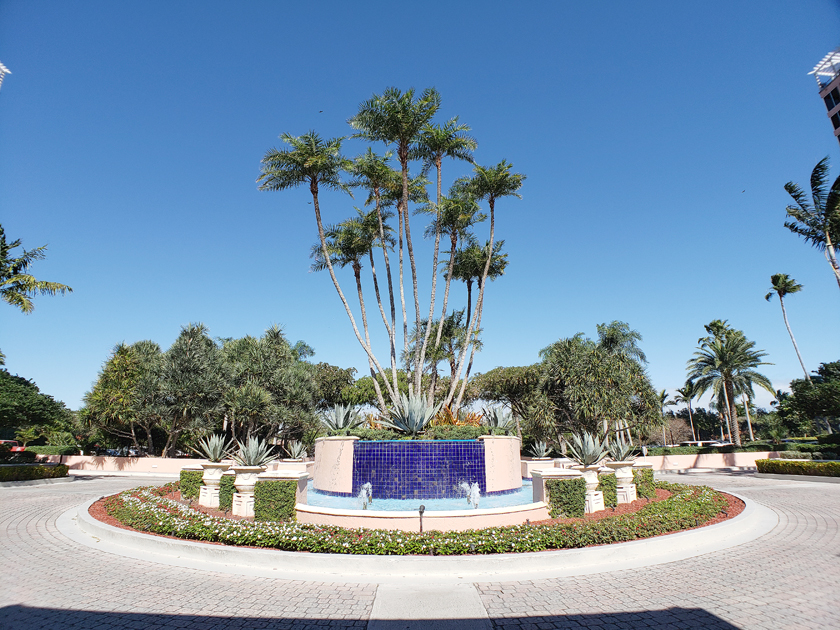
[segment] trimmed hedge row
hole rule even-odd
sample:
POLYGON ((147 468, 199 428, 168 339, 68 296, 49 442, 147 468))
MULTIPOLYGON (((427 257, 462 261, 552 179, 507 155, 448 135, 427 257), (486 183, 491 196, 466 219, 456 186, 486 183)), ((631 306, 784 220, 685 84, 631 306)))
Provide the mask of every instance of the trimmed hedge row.
POLYGON ((258 480, 255 487, 254 496, 254 512, 256 521, 296 521, 296 512, 295 508, 296 502, 297 480, 258 480))
POLYGON ((30 452, 42 455, 79 455, 79 447, 75 446, 56 446, 44 445, 42 446, 27 446, 25 452, 30 452))
POLYGON ((654 479, 654 475, 652 469, 633 469, 633 482, 636 486, 636 493, 638 498, 647 498, 651 499, 656 497, 656 492, 657 484, 654 479))
POLYGON ((572 479, 550 479, 545 482, 546 491, 548 495, 548 505, 551 518, 558 518, 562 517, 575 518, 584 516, 586 484, 583 478, 574 478, 572 479))
POLYGON ((13 481, 19 481, 67 477, 69 469, 66 465, 47 466, 39 465, 22 465, 18 466, 0 466, 0 482, 13 481))
POLYGON ((617 479, 615 474, 601 474, 599 477, 599 484, 597 490, 601 491, 603 494, 604 503, 605 507, 615 507, 618 505, 617 500, 617 479))
POLYGON ((759 473, 802 475, 824 476, 833 477, 840 477, 840 462, 793 461, 789 460, 766 459, 756 461, 757 469, 759 473))
POLYGON ((233 495, 236 491, 234 484, 235 479, 235 475, 222 475, 220 484, 219 501, 219 509, 222 511, 227 512, 232 509, 232 505, 233 495))
POLYGON ((34 453, 29 451, 17 451, 13 452, 9 451, 0 451, 0 463, 10 463, 15 464, 34 463, 38 456, 34 453))
POLYGON ((178 502, 165 498, 166 494, 177 488, 177 484, 156 488, 133 489, 106 499, 105 510, 124 524, 138 530, 186 539, 296 551, 323 553, 395 555, 423 554, 450 555, 528 552, 606 544, 634 540, 695 527, 718 515, 727 506, 724 497, 712 488, 659 482, 657 486, 670 490, 673 494, 668 499, 646 505, 637 512, 595 520, 543 525, 525 525, 452 532, 429 531, 422 533, 359 529, 289 523, 239 521, 206 515, 178 502))
MULTIPOLYGON (((787 451, 808 452, 830 452, 836 450, 840 453, 840 448, 835 449, 831 446, 836 442, 822 442, 818 444, 783 443, 779 444, 759 443, 752 443, 739 447, 732 446, 718 447, 680 447, 654 448, 648 449, 648 455, 652 456, 667 455, 684 455, 751 452, 783 452, 787 451)), ((834 436, 824 436, 830 438, 834 436)))
POLYGON ((200 488, 203 484, 202 480, 203 474, 203 470, 194 470, 182 469, 180 472, 180 485, 181 497, 188 500, 197 499, 199 496, 200 488))

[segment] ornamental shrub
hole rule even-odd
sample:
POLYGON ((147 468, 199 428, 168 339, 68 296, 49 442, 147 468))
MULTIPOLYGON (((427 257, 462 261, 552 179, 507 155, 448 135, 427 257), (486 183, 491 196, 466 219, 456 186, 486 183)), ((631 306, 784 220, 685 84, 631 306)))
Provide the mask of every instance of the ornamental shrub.
POLYGON ((656 485, 654 478, 653 472, 651 469, 643 468, 641 469, 633 469, 633 478, 636 489, 637 497, 646 498, 656 498, 656 485))
POLYGON ((840 446, 840 433, 835 433, 827 435, 822 435, 817 438, 818 443, 822 445, 836 445, 840 446))
POLYGON ((198 498, 201 485, 203 485, 202 479, 203 471, 197 470, 182 469, 180 472, 180 489, 182 498, 191 500, 198 498))
MULTIPOLYGON (((507 435, 506 431, 502 429, 492 429, 485 426, 459 425, 430 426, 421 434, 415 436, 389 429, 371 429, 357 428, 349 431, 349 436, 355 436, 367 441, 392 440, 408 440, 412 439, 423 440, 473 440, 486 435, 507 435)), ((347 431, 330 433, 336 435, 348 435, 347 431)))
POLYGON ((233 494, 236 492, 234 484, 235 479, 235 475, 231 474, 223 474, 220 481, 219 502, 219 509, 226 512, 232 510, 232 504, 233 494))
POLYGON ((792 460, 765 459, 755 461, 759 473, 802 475, 824 476, 833 477, 840 477, 840 462, 790 461, 792 460))
POLYGON ((28 450, 26 451, 18 451, 14 452, 10 451, 4 451, 0 452, 0 463, 22 464, 35 462, 37 458, 37 454, 28 450))
POLYGON ((69 469, 66 465, 21 465, 17 466, 0 466, 0 482, 11 481, 18 481, 67 477, 69 469))
POLYGON ((573 479, 552 479, 546 480, 545 485, 548 496, 549 515, 553 518, 566 517, 575 518, 584 516, 586 485, 583 478, 575 478, 573 479))
POLYGON ((297 480, 280 479, 268 480, 257 480, 254 493, 254 505, 255 521, 296 521, 296 512, 295 508, 296 502, 297 480))
POLYGON ((42 455, 78 455, 80 449, 76 446, 58 446, 44 445, 42 446, 27 446, 25 452, 30 452, 42 455))
POLYGON ((605 507, 617 507, 617 479, 615 474, 601 474, 599 477, 599 484, 597 489, 603 493, 605 507))

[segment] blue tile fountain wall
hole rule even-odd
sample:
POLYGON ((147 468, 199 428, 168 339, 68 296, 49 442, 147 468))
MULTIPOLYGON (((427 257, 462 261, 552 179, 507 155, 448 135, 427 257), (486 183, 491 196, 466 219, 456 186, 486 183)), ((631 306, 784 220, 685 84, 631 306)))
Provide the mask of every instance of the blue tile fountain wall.
POLYGON ((484 444, 477 440, 398 440, 394 441, 356 441, 354 447, 353 480, 353 494, 357 493, 363 484, 368 482, 372 484, 374 498, 407 499, 452 498, 464 495, 458 486, 461 482, 478 483, 482 496, 486 491, 484 444))

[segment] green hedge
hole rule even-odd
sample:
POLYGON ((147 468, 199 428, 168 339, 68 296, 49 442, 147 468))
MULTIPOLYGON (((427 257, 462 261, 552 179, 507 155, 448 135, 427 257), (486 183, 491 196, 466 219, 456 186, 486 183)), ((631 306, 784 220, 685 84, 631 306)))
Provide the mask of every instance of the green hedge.
POLYGON ((840 446, 840 433, 836 433, 828 435, 823 435, 818 437, 817 440, 819 444, 836 445, 840 446))
POLYGON ((105 499, 105 510, 126 525, 141 531, 174 536, 184 539, 317 553, 396 555, 449 555, 533 552, 554 549, 576 548, 635 540, 695 527, 712 519, 726 508, 726 501, 721 494, 707 487, 660 483, 656 485, 671 491, 672 495, 665 500, 648 504, 635 513, 611 516, 603 519, 541 525, 522 525, 463 531, 438 532, 433 530, 422 533, 368 529, 348 529, 335 526, 309 525, 295 522, 273 523, 212 517, 165 498, 170 488, 136 488, 105 499))
POLYGON ((656 484, 652 469, 633 469, 633 481, 636 486, 636 493, 638 498, 655 498, 656 494, 656 484))
POLYGON ((27 446, 25 452, 30 452, 43 455, 78 455, 80 449, 76 446, 55 446, 45 445, 43 446, 27 446))
POLYGON ((769 443, 754 443, 745 444, 739 448, 733 445, 718 447, 662 447, 650 448, 647 452, 649 456, 670 455, 683 455, 706 454, 725 453, 748 452, 767 452, 781 450, 785 449, 785 444, 773 445, 769 443))
POLYGON ((199 496, 200 488, 203 484, 202 479, 203 475, 203 471, 199 470, 194 470, 182 469, 180 472, 180 485, 181 497, 188 500, 197 499, 199 496))
POLYGON ((0 466, 0 482, 13 481, 18 481, 67 477, 69 469, 66 465, 47 466, 41 465, 22 465, 18 466, 0 466))
POLYGON ((37 458, 37 454, 30 451, 18 451, 14 452, 8 451, 0 452, 0 463, 20 464, 29 463, 34 463, 37 458))
MULTIPOLYGON (((415 436, 389 429, 354 429, 349 431, 349 435, 358 437, 363 440, 371 441, 390 440, 472 440, 484 435, 506 435, 503 430, 491 430, 483 426, 439 426, 429 428, 422 434, 415 436)), ((335 435, 346 435, 346 433, 339 432, 335 435)))
POLYGON ((586 485, 583 478, 574 478, 572 479, 550 479, 545 481, 545 486, 548 498, 549 515, 553 518, 566 517, 575 518, 584 516, 586 485))
POLYGON ((840 477, 840 462, 790 461, 792 460, 765 459, 755 461, 759 473, 802 475, 824 476, 833 477, 840 477))
POLYGON ((235 475, 227 475, 223 474, 220 481, 219 504, 219 509, 226 512, 232 510, 232 504, 233 494, 236 492, 234 484, 235 479, 235 475))
POLYGON ((255 487, 254 498, 254 505, 255 521, 296 521, 296 512, 295 508, 296 502, 297 480, 258 480, 255 487))
POLYGON ((615 474, 601 474, 599 477, 599 484, 597 489, 603 492, 603 495, 605 507, 617 507, 617 479, 615 474))

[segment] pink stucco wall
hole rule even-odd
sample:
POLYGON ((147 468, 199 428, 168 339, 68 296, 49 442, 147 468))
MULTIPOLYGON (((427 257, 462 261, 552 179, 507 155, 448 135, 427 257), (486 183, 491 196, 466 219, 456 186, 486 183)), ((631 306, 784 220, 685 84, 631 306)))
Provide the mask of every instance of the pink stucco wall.
POLYGON ((680 470, 701 468, 716 469, 730 468, 741 469, 754 469, 756 459, 778 458, 778 452, 743 452, 741 453, 722 453, 687 455, 676 455, 650 456, 638 459, 635 461, 651 464, 654 470, 680 470))
POLYGON ((80 471, 115 473, 137 473, 171 475, 178 475, 181 469, 187 467, 200 468, 201 463, 208 461, 202 459, 180 458, 134 457, 88 456, 51 456, 39 456, 39 461, 60 462, 69 467, 71 471, 80 471))
POLYGON ((349 436, 337 436, 335 437, 318 438, 315 443, 315 461, 313 475, 313 485, 315 489, 330 492, 352 493, 354 443, 360 438, 349 436))
POLYGON ((522 486, 520 451, 520 443, 519 438, 511 436, 482 436, 478 438, 484 445, 485 458, 486 492, 493 492, 514 489, 522 486))
MULTIPOLYGON (((523 524, 527 520, 536 521, 549 519, 548 509, 545 503, 536 503, 527 505, 506 508, 437 512, 427 512, 423 518, 424 531, 430 530, 445 531, 463 531, 498 526, 523 524)), ((297 522, 327 526, 331 525, 352 528, 382 529, 419 532, 419 513, 379 511, 340 510, 297 504, 297 522)))

